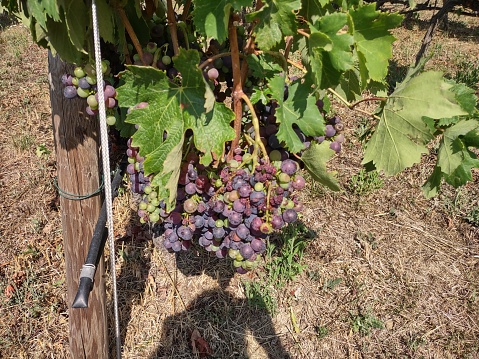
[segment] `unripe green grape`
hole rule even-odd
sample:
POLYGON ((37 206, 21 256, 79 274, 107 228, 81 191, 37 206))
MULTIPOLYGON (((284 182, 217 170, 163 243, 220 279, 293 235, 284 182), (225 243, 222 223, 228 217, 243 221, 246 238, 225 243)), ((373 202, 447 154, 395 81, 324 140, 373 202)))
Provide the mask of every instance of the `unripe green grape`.
POLYGON ((87 75, 91 77, 92 77, 96 76, 96 72, 94 67, 90 64, 86 64, 83 69, 86 74, 87 75))
POLYGON ((88 75, 86 77, 87 82, 91 85, 95 85, 97 83, 96 78, 96 77, 88 75))
POLYGON ((234 259, 233 264, 235 268, 242 267, 242 261, 235 260, 234 259))
POLYGON ((101 62, 102 72, 103 74, 107 73, 107 72, 109 69, 109 61, 107 60, 102 60, 101 62))
POLYGON ((73 77, 72 80, 72 85, 78 87, 79 78, 77 77, 73 77))
POLYGON ((289 175, 283 172, 278 175, 278 179, 280 183, 289 183, 291 179, 289 175))
MULTIPOLYGON (((115 125, 116 121, 116 120, 115 116, 108 116, 106 119, 106 123, 110 126, 111 126, 115 125)), ((136 167, 136 162, 135 164, 135 169, 136 167)))
POLYGON ((153 198, 155 199, 151 199, 150 203, 156 207, 158 207, 160 203, 159 199, 157 198, 153 198))
POLYGON ((281 154, 281 152, 277 150, 272 150, 269 155, 270 160, 274 162, 275 161, 281 161, 282 157, 281 154))
POLYGON ((148 185, 149 186, 145 186, 143 190, 145 194, 148 194, 152 192, 153 190, 153 188, 152 187, 148 185))
POLYGON ((154 223, 159 221, 160 217, 158 213, 152 212, 154 213, 150 213, 149 217, 149 221, 154 223))
POLYGON ((263 190, 264 188, 264 184, 261 182, 257 182, 256 184, 255 182, 254 189, 255 191, 259 192, 263 190))
POLYGON ((74 73, 75 77, 80 78, 85 76, 85 73, 82 67, 77 67, 74 69, 74 73))
POLYGON ((235 259, 238 254, 239 254, 239 250, 235 249, 231 249, 231 247, 228 251, 228 255, 231 259, 235 259))
POLYGON ((158 194, 156 191, 153 191, 148 194, 148 198, 151 199, 157 198, 158 194))
POLYGON ((127 163, 134 164, 136 161, 136 159, 132 157, 128 157, 127 161, 129 162, 127 163))
POLYGON ((156 207, 150 203, 147 205, 147 209, 146 210, 151 213, 153 213, 155 211, 156 207))
POLYGON ((243 261, 244 259, 244 258, 240 253, 239 251, 235 258, 236 261, 243 261))
POLYGON ((97 109, 98 105, 98 101, 96 99, 95 95, 89 95, 87 98, 87 102, 91 109, 97 109))
POLYGON ((142 202, 139 203, 139 209, 144 210, 146 210, 148 205, 147 203, 142 201, 142 202))
POLYGON ((171 64, 172 60, 171 62, 171 57, 167 55, 164 55, 161 60, 162 60, 163 64, 167 66, 171 64))
POLYGON ((91 93, 87 90, 85 90, 79 87, 78 89, 77 87, 77 95, 82 98, 87 98, 90 94, 91 93))

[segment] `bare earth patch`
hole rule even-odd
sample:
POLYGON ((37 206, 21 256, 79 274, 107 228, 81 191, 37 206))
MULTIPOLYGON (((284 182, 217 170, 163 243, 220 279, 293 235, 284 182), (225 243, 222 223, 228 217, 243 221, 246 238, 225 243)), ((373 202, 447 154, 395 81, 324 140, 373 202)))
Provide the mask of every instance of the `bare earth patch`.
MULTIPOLYGON (((262 267, 244 277, 234 273, 229 262, 191 252, 177 257, 154 246, 147 228, 140 227, 135 216, 135 202, 126 188, 115 201, 115 233, 117 240, 117 268, 121 326, 124 358, 198 358, 191 347, 194 329, 201 336, 194 341, 197 351, 205 350, 206 342, 215 358, 479 358, 479 228, 464 220, 473 210, 479 208, 479 172, 474 173, 475 181, 458 190, 445 186, 440 196, 429 201, 422 196, 421 187, 432 169, 433 155, 395 178, 378 177, 377 189, 359 195, 352 181, 359 174, 362 151, 357 128, 368 124, 359 114, 338 110, 346 126, 346 144, 340 155, 330 163, 338 172, 343 191, 335 194, 312 183, 304 195, 305 207, 303 221, 317 236, 309 244, 303 261, 307 266, 303 273, 283 288, 271 285, 270 294, 279 303, 274 315, 247 302, 243 282, 260 278, 262 267)), ((61 227, 57 196, 53 183, 55 167, 49 103, 46 51, 32 44, 27 30, 21 26, 11 26, 0 32, 0 107, 1 137, 0 203, 3 215, 0 224, 0 358, 68 358, 68 324, 61 227)), ((479 55, 477 21, 468 20, 457 37, 453 22, 448 32, 439 32, 431 49, 437 51, 427 66, 454 74, 456 64, 465 58, 477 59, 479 55)), ((414 21, 394 32, 400 41, 395 48, 396 68, 410 64, 419 48, 425 24, 414 21)), ((111 347, 114 354, 113 328, 111 347)))

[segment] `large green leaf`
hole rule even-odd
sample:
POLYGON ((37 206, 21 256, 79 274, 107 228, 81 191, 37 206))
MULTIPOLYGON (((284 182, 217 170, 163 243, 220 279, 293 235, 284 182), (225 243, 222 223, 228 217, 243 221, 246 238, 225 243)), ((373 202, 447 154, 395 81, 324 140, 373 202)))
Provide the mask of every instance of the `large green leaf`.
POLYGON ((97 10, 97 14, 99 25, 100 36, 107 42, 114 44, 118 43, 115 37, 115 15, 107 0, 96 0, 97 10))
POLYGON ((469 114, 458 102, 452 89, 453 85, 447 82, 439 72, 426 72, 414 77, 407 76, 403 83, 399 84, 396 89, 386 102, 380 114, 381 119, 376 130, 367 145, 363 162, 365 164, 372 161, 378 170, 382 170, 389 175, 396 174, 405 168, 419 162, 422 154, 429 153, 424 145, 432 139, 435 130, 424 118, 437 119, 469 114))
POLYGON ((297 125, 302 132, 308 136, 318 136, 324 133, 324 120, 316 105, 316 98, 309 93, 309 88, 299 81, 293 82, 289 87, 288 91, 289 95, 286 101, 283 101, 284 93, 284 77, 280 76, 276 76, 275 78, 271 79, 268 85, 271 90, 273 98, 277 100, 279 105, 276 109, 276 119, 279 124, 278 131, 276 135, 279 141, 284 143, 287 149, 293 153, 297 153, 304 149, 304 144, 299 138, 295 131, 293 126, 297 125))
POLYGON ((247 15, 247 21, 259 20, 254 29, 257 45, 263 50, 269 50, 282 41, 283 36, 292 35, 296 34, 296 24, 294 11, 301 9, 301 1, 297 0, 265 0, 262 9, 247 15))
POLYGON ((390 30, 400 25, 402 20, 402 16, 394 13, 387 13, 376 11, 376 4, 369 4, 371 5, 361 6, 354 10, 349 11, 349 31, 354 37, 356 50, 359 54, 358 58, 363 71, 367 71, 367 76, 363 76, 363 83, 366 77, 381 83, 387 74, 389 61, 392 55, 392 44, 396 39, 391 35, 390 30))
POLYGON ((252 0, 235 0, 231 1, 227 0, 214 1, 206 0, 195 0, 194 3, 193 19, 197 30, 203 35, 209 38, 210 37, 217 39, 221 43, 227 39, 229 18, 231 10, 239 10, 244 6, 252 6, 252 0))
POLYGON ((197 66, 200 58, 196 50, 181 50, 179 55, 173 58, 176 67, 181 74, 181 82, 171 81, 163 71, 151 67, 135 66, 128 66, 126 71, 121 74, 124 84, 117 89, 119 106, 131 108, 140 102, 147 102, 148 106, 144 108, 131 110, 127 117, 127 122, 138 125, 136 133, 132 136, 133 140, 132 145, 140 148, 140 153, 145 157, 144 166, 145 174, 155 174, 153 184, 161 187, 161 197, 170 201, 166 205, 170 210, 176 193, 178 175, 181 162, 182 147, 185 140, 185 132, 190 128, 193 133, 193 140, 196 148, 203 153, 200 160, 202 164, 208 165, 214 160, 221 158, 225 143, 233 138, 235 134, 230 124, 234 116, 233 112, 223 104, 215 103, 212 91, 206 83, 200 70, 197 66))
POLYGON ((307 150, 305 150, 301 157, 305 167, 315 180, 333 190, 337 192, 340 188, 334 173, 328 171, 326 165, 327 161, 334 156, 335 152, 329 147, 330 143, 329 141, 324 141, 320 144, 313 142, 307 150))

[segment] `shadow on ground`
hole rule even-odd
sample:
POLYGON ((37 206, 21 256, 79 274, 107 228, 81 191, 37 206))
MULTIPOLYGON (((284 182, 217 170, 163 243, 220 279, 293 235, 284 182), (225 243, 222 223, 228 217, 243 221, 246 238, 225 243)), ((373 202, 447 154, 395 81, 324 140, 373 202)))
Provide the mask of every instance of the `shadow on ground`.
POLYGON ((207 351, 201 344, 207 343, 211 350, 209 358, 260 358, 281 359, 291 357, 282 344, 279 336, 275 331, 271 316, 261 305, 253 307, 248 303, 246 298, 237 298, 231 291, 230 283, 235 273, 231 265, 225 265, 224 261, 212 261, 208 263, 188 252, 177 255, 176 260, 177 268, 188 278, 192 278, 206 274, 217 280, 219 285, 216 289, 204 291, 191 301, 186 310, 166 318, 163 324, 162 339, 156 350, 148 359, 163 358, 188 358, 207 357, 193 353, 192 344, 192 333, 196 330, 202 337, 195 343, 200 351, 207 351), (216 353, 222 353, 219 357, 216 353), (229 353, 227 357, 223 353, 229 353))

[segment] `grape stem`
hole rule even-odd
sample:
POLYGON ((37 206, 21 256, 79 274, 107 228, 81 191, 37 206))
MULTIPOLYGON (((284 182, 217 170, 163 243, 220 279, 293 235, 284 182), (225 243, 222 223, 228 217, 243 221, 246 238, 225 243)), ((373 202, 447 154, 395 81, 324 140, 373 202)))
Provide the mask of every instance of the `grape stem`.
POLYGON ((267 152, 263 143, 261 140, 260 131, 260 127, 258 118, 255 112, 254 107, 247 95, 243 93, 241 98, 246 104, 249 108, 251 113, 252 118, 252 122, 254 129, 255 133, 255 137, 254 142, 257 149, 258 145, 261 150, 263 157, 269 162, 269 158, 267 152))
MULTIPOLYGON (((213 62, 218 58, 225 57, 231 55, 231 52, 226 52, 218 54, 210 57, 198 66, 199 69, 202 69, 213 62)), ((240 58, 244 58, 245 57, 243 54, 239 54, 240 58)))
POLYGON ((310 37, 310 33, 309 35, 305 30, 299 29, 298 28, 297 32, 302 35, 308 38, 310 37))
POLYGON ((308 72, 302 65, 297 63, 294 61, 290 59, 287 59, 287 62, 295 67, 299 69, 304 73, 307 73, 308 72))
POLYGON ((168 25, 170 29, 170 33, 173 46, 174 54, 176 57, 179 53, 179 49, 178 38, 176 22, 174 9, 173 7, 172 0, 167 0, 167 13, 168 25))
POLYGON ((244 94, 243 89, 243 85, 241 73, 241 69, 238 42, 236 28, 233 22, 233 16, 230 15, 228 30, 228 35, 230 43, 233 77, 233 108, 235 115, 234 125, 235 137, 232 141, 230 150, 227 157, 228 160, 232 159, 234 155, 234 151, 238 145, 241 134, 241 130, 242 112, 243 112, 241 99, 244 94))
MULTIPOLYGON (((367 111, 357 108, 353 107, 355 106, 359 103, 365 101, 360 101, 357 103, 352 105, 351 103, 350 103, 340 95, 334 90, 331 87, 326 90, 335 96, 345 105, 350 109, 353 109, 366 115, 375 119, 380 120, 380 117, 367 111)), ((376 98, 377 101, 381 98, 376 98)), ((382 97, 381 100, 385 100, 382 97)))
POLYGON ((191 0, 187 0, 187 1, 184 6, 181 20, 184 22, 185 22, 188 16, 190 7, 192 1, 191 0))
POLYGON ((286 39, 286 44, 284 52, 284 57, 286 60, 287 62, 289 55, 292 45, 293 41, 293 36, 287 36, 286 39))
POLYGON ((146 65, 143 58, 143 52, 142 47, 135 32, 130 23, 123 8, 119 7, 116 8, 116 9, 124 25, 127 32, 130 37, 137 52, 140 57, 141 62, 142 61, 143 65, 146 65))

